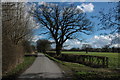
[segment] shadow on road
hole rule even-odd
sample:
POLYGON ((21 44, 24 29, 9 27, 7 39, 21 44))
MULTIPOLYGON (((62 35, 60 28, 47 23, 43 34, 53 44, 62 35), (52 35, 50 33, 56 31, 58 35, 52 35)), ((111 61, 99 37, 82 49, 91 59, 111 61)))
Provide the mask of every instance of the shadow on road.
POLYGON ((60 73, 51 73, 45 72, 43 73, 33 73, 25 74, 19 77, 20 78, 62 78, 62 74, 60 73))
POLYGON ((39 77, 41 78, 4 78, 1 80, 74 80, 71 78, 64 78, 66 77, 58 78, 45 78, 39 77))

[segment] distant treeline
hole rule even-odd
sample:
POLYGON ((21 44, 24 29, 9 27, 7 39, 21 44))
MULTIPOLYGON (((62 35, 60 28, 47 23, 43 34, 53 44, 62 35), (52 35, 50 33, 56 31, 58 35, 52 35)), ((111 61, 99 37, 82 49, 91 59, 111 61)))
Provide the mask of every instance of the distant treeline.
MULTIPOLYGON (((120 53, 120 48, 117 48, 114 47, 110 48, 90 48, 89 47, 88 52, 107 52, 120 53)), ((62 49, 62 51, 78 51, 82 52, 83 51, 87 51, 85 49, 73 48, 69 49, 62 49)), ((55 51, 55 49, 50 50, 53 51, 55 51)))

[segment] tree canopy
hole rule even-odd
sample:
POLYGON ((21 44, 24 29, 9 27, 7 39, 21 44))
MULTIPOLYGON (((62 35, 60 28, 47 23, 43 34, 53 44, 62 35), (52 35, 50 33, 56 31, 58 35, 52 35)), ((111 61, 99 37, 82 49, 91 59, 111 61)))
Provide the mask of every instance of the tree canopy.
POLYGON ((87 54, 88 52, 88 51, 93 47, 89 44, 83 44, 82 47, 82 49, 86 51, 87 54))
POLYGON ((64 42, 68 39, 73 39, 77 38, 77 35, 75 34, 79 34, 80 35, 81 33, 90 34, 92 30, 92 24, 90 20, 86 18, 86 14, 81 10, 76 8, 74 5, 66 6, 61 6, 56 4, 46 3, 47 4, 39 5, 37 8, 30 12, 35 18, 36 20, 36 22, 40 23, 41 26, 47 29, 47 30, 42 33, 43 34, 50 34, 51 36, 54 40, 56 44, 56 53, 59 54, 60 54, 60 52, 63 46, 64 42))
POLYGON ((37 42, 37 51, 40 52, 46 53, 47 50, 51 49, 51 42, 47 40, 43 39, 39 39, 37 42))

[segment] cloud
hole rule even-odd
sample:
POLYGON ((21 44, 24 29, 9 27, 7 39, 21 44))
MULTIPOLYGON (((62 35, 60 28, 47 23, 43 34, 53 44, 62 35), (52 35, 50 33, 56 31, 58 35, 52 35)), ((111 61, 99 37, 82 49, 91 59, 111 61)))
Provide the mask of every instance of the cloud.
POLYGON ((90 39, 90 44, 91 42, 92 47, 96 48, 100 48, 106 45, 111 44, 111 47, 115 47, 120 44, 120 40, 119 42, 120 38, 120 34, 119 36, 116 32, 116 34, 102 35, 98 35, 100 36, 96 35, 90 39))
POLYGON ((61 0, 61 2, 85 2, 87 0, 61 0))
POLYGON ((79 9, 83 11, 84 12, 93 12, 94 10, 94 5, 91 3, 87 4, 83 3, 83 4, 77 6, 77 9, 79 9))
POLYGON ((38 29, 40 28, 40 24, 38 23, 36 23, 36 22, 32 16, 29 16, 29 24, 28 24, 30 29, 35 29, 33 30, 38 29))
POLYGON ((39 39, 44 38, 43 36, 39 35, 35 35, 32 39, 33 42, 35 42, 39 39))
POLYGON ((40 24, 35 22, 36 21, 33 21, 33 25, 34 25, 33 29, 39 29, 40 28, 40 24))
MULTIPOLYGON (((118 37, 118 34, 112 34, 114 35, 108 34, 110 35, 96 35, 91 38, 89 42, 80 42, 79 40, 75 39, 69 40, 69 39, 65 42, 63 46, 65 46, 64 49, 78 48, 81 48, 83 44, 89 44, 94 48, 100 48, 108 44, 111 44, 111 46, 109 47, 120 47, 120 41, 117 40, 120 40, 120 34, 118 37), (118 41, 119 42, 114 41, 117 42, 112 44, 111 43, 112 39, 113 41, 114 39, 118 41)), ((39 35, 35 35, 32 40, 34 42, 35 42, 39 39, 42 39, 46 37, 39 35)), ((52 44, 52 47, 55 48, 55 44, 52 44)), ((48 41, 54 42, 54 40, 50 40, 48 41)))
POLYGON ((96 36, 96 35, 91 39, 92 43, 91 41, 92 46, 96 48, 97 47, 103 47, 103 46, 111 43, 111 38, 108 37, 110 36, 96 36))
POLYGON ((120 49, 120 44, 114 44, 109 47, 117 47, 118 48, 119 47, 120 49))
POLYGON ((68 49, 70 49, 74 47, 75 48, 81 48, 82 44, 82 42, 80 42, 80 41, 76 39, 70 40, 68 39, 64 44, 64 46, 67 46, 63 48, 68 49))
POLYGON ((46 5, 46 2, 42 1, 37 4, 41 5, 46 5))
POLYGON ((1 2, 28 2, 30 0, 1 0, 1 2))
POLYGON ((111 44, 111 46, 110 47, 120 47, 120 35, 117 34, 109 34, 109 35, 96 35, 92 37, 89 42, 80 42, 79 40, 75 39, 70 40, 69 39, 64 44, 63 46, 65 46, 64 49, 71 49, 71 48, 81 48, 83 44, 90 44, 93 48, 100 48, 108 44, 111 44), (111 44, 111 41, 115 41, 115 43, 111 44), (115 40, 117 40, 116 42, 115 40), (117 41, 119 41, 117 42, 117 41), (119 39, 118 39, 119 38, 119 39))
POLYGON ((27 3, 27 6, 26 3, 22 4, 25 5, 24 10, 24 15, 23 15, 25 19, 29 19, 29 24, 28 22, 29 28, 33 29, 37 29, 40 28, 40 24, 38 23, 36 23, 35 18, 34 19, 33 15, 30 14, 29 11, 34 12, 32 11, 36 10, 36 3, 27 3))
POLYGON ((87 0, 77 0, 80 2, 85 2, 87 0))

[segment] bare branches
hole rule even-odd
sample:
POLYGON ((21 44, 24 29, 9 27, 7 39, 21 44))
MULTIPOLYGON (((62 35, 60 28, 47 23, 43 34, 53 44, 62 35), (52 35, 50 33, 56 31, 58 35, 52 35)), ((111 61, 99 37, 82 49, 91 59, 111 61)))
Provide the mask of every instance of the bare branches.
POLYGON ((25 5, 22 3, 5 3, 1 6, 3 6, 3 10, 2 8, 3 16, 2 14, 3 18, 2 22, 3 24, 3 35, 8 37, 9 39, 13 41, 13 43, 18 44, 18 42, 23 40, 27 38, 28 35, 29 37, 32 32, 31 22, 31 18, 29 14, 28 15, 26 11, 25 13, 25 5))
POLYGON ((99 29, 102 30, 111 29, 111 33, 120 32, 120 28, 119 30, 120 24, 120 14, 119 16, 120 12, 120 2, 118 2, 116 6, 115 4, 115 7, 114 7, 108 10, 110 11, 107 13, 103 12, 105 11, 103 10, 99 12, 100 16, 96 17, 101 21, 99 22, 101 23, 97 24, 103 26, 99 29))
MULTIPOLYGON (((77 33, 86 33, 86 34, 91 31, 92 27, 90 26, 91 24, 91 22, 87 19, 85 14, 84 13, 83 14, 81 10, 77 10, 76 7, 71 5, 72 6, 66 6, 62 7, 58 5, 50 6, 51 5, 46 3, 45 5, 36 6, 39 7, 35 9, 37 10, 33 10, 33 13, 31 10, 30 14, 31 12, 34 17, 35 17, 36 21, 37 22, 41 24, 48 29, 48 32, 50 32, 52 36, 56 43, 56 45, 60 45, 59 49, 60 48, 61 48, 64 42, 68 39, 72 39, 76 32, 77 33)), ((46 32, 45 33, 46 35, 46 32)))

